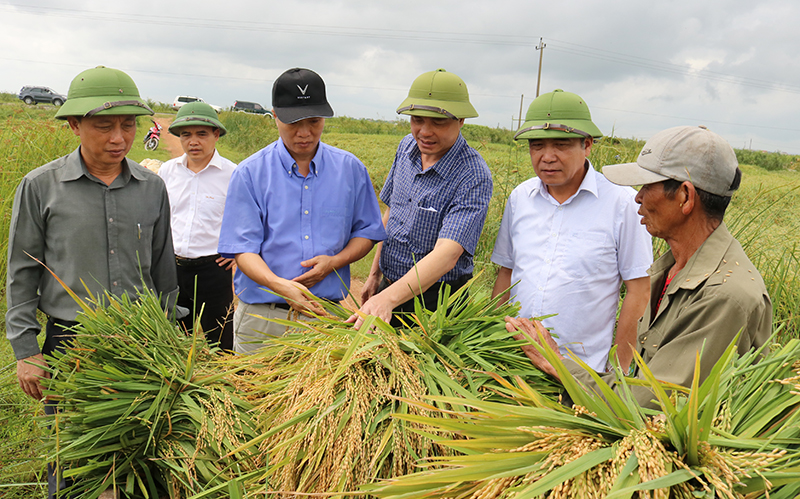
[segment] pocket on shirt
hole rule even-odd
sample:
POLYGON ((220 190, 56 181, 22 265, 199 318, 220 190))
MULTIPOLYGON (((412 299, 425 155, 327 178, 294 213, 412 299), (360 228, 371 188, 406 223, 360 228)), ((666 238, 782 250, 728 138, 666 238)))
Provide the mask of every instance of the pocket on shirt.
POLYGON ((210 197, 204 196, 199 204, 197 216, 198 216, 204 227, 215 228, 220 228, 224 212, 226 196, 218 196, 210 197))
POLYGON ((564 242, 565 246, 561 267, 567 275, 580 279, 586 278, 596 274, 602 269, 607 269, 612 264, 616 269, 616 247, 610 235, 602 232, 582 231, 571 232, 564 242))
POLYGON ((337 206, 324 206, 320 208, 320 233, 323 245, 335 254, 342 250, 349 240, 349 236, 351 228, 351 222, 348 216, 348 211, 345 207, 337 206))
POLYGON ((418 260, 431 251, 432 251, 436 243, 440 229, 442 215, 436 208, 416 206, 415 209, 413 225, 410 235, 411 248, 418 260))

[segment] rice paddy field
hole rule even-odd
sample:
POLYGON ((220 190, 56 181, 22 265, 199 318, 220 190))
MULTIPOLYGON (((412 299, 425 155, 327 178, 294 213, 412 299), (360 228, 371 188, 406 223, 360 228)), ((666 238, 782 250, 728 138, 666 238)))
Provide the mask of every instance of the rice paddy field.
MULTIPOLYGON (((800 308, 800 250, 798 244, 800 229, 800 173, 795 170, 796 156, 737 151, 744 175, 742 187, 734 197, 725 221, 763 275, 773 301, 778 342, 786 343, 800 335, 800 321, 796 313, 800 308)), ((1 94, 0 100, 0 252, 3 256, 0 266, 0 321, 4 324, 5 308, 6 255, 10 217, 16 185, 27 172, 73 150, 79 143, 64 122, 52 120, 55 110, 49 106, 26 106, 7 94, 1 94)), ((29 399, 17 388, 15 360, 8 342, 0 338, 0 498, 44 497, 46 490, 41 442, 44 432, 35 418, 41 411, 40 404, 29 399)), ((494 194, 483 234, 475 256, 476 272, 483 272, 478 283, 479 292, 489 293, 496 270, 489 260, 507 196, 515 186, 533 174, 525 143, 514 143, 511 131, 466 125, 462 133, 487 161, 494 175, 494 194)), ((366 164, 378 193, 391 165, 398 142, 409 130, 407 122, 380 122, 347 118, 334 118, 327 121, 323 141, 352 152, 366 164)), ((229 132, 218 144, 221 153, 235 162, 240 161, 278 137, 273 121, 257 116, 223 111, 221 118, 229 132)), ((591 159, 595 167, 634 160, 644 141, 605 137, 595 145, 591 159)), ((164 148, 149 153, 142 147, 142 138, 151 124, 146 117, 140 118, 137 138, 128 157, 138 161, 148 158, 167 160, 170 156, 164 148)), ((364 278, 373 259, 371 254, 354 266, 354 276, 364 278)), ((657 254, 665 249, 657 240, 654 246, 657 254)))

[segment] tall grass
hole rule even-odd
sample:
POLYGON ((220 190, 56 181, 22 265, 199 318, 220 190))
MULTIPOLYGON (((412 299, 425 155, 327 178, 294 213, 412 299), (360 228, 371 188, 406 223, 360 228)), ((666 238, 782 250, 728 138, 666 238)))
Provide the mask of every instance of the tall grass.
POLYGON ((746 164, 758 166, 768 171, 789 170, 796 170, 800 164, 800 155, 785 154, 780 152, 775 152, 757 151, 745 149, 735 149, 737 160, 742 164, 746 164))

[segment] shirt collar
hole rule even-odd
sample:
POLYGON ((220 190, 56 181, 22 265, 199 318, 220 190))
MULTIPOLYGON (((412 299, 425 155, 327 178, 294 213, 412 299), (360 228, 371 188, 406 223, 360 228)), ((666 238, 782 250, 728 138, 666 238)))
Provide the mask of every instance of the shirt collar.
MULTIPOLYGON (((282 166, 289 176, 293 173, 299 176, 299 171, 297 173, 296 162, 289 152, 281 138, 278 138, 278 142, 277 147, 279 156, 282 166)), ((316 176, 319 174, 319 167, 321 163, 321 157, 324 144, 320 141, 316 152, 310 163, 310 172, 316 176)))
MULTIPOLYGON (((583 179, 576 193, 566 200, 563 205, 569 204, 582 190, 590 193, 596 197, 599 197, 598 193, 597 178, 597 173, 591 163, 587 158, 584 165, 587 169, 583 179)), ((549 193, 542 181, 537 176, 531 184, 527 194, 530 198, 539 193, 545 199, 551 202, 558 204, 555 200, 549 193)))
MULTIPOLYGON (((679 288, 688 289, 693 289, 701 285, 709 276, 709 269, 716 268, 722 260, 724 255, 734 240, 723 221, 690 258, 685 267, 678 272, 673 279, 676 286, 675 291, 679 288)), ((652 265, 648 272, 651 276, 665 272, 675 263, 672 253, 668 251, 652 265)))
MULTIPOLYGON (((445 178, 451 177, 456 169, 459 165, 457 159, 462 149, 468 144, 459 131, 458 137, 451 148, 432 166, 424 171, 433 171, 445 178)), ((419 160, 421 165, 421 153, 415 139, 411 140, 406 150, 409 157, 415 163, 419 160)))
MULTIPOLYGON (((61 179, 62 182, 77 180, 83 175, 90 179, 95 178, 88 171, 80 153, 80 146, 67 156, 66 162, 61 179)), ((121 174, 112 184, 117 183, 117 180, 121 179, 123 184, 127 184, 131 177, 141 181, 146 180, 145 173, 129 168, 127 156, 122 163, 122 170, 121 174)))

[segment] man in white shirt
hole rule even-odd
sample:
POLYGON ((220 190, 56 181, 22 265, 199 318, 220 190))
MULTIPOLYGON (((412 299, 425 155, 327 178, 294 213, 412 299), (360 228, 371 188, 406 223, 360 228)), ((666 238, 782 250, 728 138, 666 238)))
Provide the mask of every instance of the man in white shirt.
POLYGON ((170 133, 179 137, 185 154, 163 164, 158 172, 166 184, 171 206, 171 224, 180 291, 177 304, 186 307, 194 313, 181 321, 186 330, 191 330, 198 316, 208 342, 230 351, 233 347, 232 312, 233 293, 232 280, 233 259, 221 257, 217 250, 228 184, 236 165, 220 155, 216 149, 217 140, 227 132, 212 107, 204 102, 194 102, 182 106, 169 129, 170 133))
POLYGON ((491 260, 501 266, 493 290, 493 297, 502 294, 521 303, 521 316, 528 317, 558 314, 542 322, 557 335, 560 348, 564 353, 569 349, 597 371, 605 371, 611 344, 618 345, 617 355, 622 366, 630 366, 637 325, 649 298, 649 281, 647 270, 652 262, 652 245, 650 236, 640 222, 633 188, 614 185, 592 167, 588 159, 595 138, 603 136, 593 122, 587 105, 577 94, 556 90, 536 98, 528 109, 525 122, 515 136, 517 140, 528 139, 531 159, 536 176, 520 184, 509 197, 491 260), (620 286, 624 281, 626 291, 615 332, 620 286))

